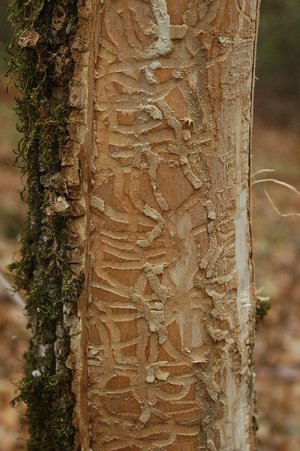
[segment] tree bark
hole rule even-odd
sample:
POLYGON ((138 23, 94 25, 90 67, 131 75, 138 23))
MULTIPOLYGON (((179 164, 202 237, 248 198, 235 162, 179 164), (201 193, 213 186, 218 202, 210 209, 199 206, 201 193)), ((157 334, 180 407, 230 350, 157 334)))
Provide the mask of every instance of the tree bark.
MULTIPOLYGON (((72 332, 70 364, 75 374, 73 388, 76 395, 76 419, 79 430, 77 438, 83 449, 104 450, 147 449, 186 450, 254 450, 255 435, 254 426, 252 350, 255 318, 255 306, 252 289, 251 237, 249 220, 250 178, 250 146, 255 49, 258 11, 258 1, 118 0, 86 1, 80 5, 77 37, 72 54, 76 62, 71 97, 72 113, 70 126, 74 154, 82 166, 82 200, 87 214, 73 222, 85 250, 84 266, 85 286, 80 302, 80 323, 72 332)), ((72 174, 68 165, 65 176, 73 183, 72 174)))
MULTIPOLYGON (((63 4, 73 2, 66 0, 49 12, 51 35, 67 36, 74 65, 69 80, 61 69, 67 62, 61 41, 53 53, 55 75, 64 79, 63 88, 47 90, 51 113, 69 89, 70 114, 64 139, 59 139, 59 164, 50 170, 54 178, 45 182, 45 169, 31 169, 44 189, 38 212, 44 211, 41 225, 58 215, 70 218, 60 226, 67 231, 75 248, 69 261, 76 283, 85 275, 77 312, 66 301, 73 279, 60 282, 65 297, 54 303, 56 313, 51 320, 52 335, 45 333, 48 324, 36 319, 41 313, 31 300, 34 333, 31 354, 37 354, 47 339, 55 362, 46 374, 65 374, 65 363, 71 372, 73 392, 75 396, 74 419, 77 446, 84 451, 144 449, 176 451, 209 450, 247 451, 255 449, 255 422, 252 356, 256 310, 254 298, 251 252, 250 201, 251 168, 250 154, 255 55, 259 0, 79 0, 75 36, 69 34, 68 16, 63 4), (61 352, 65 332, 70 335, 70 350, 67 360, 61 352), (37 334, 35 325, 41 323, 42 334, 37 334)), ((43 41, 44 22, 39 22, 39 34, 22 35, 21 47, 39 48, 43 41)), ((30 368, 35 370, 32 386, 46 370, 36 358, 30 368)), ((42 259, 44 267, 55 260, 48 248, 42 259)), ((38 262, 31 257, 30 273, 34 281, 38 262)), ((38 120, 46 114, 38 100, 37 104, 38 120)), ((59 226, 56 222, 54 245, 60 242, 59 226)), ((55 403, 63 390, 51 393, 55 403)), ((44 14, 43 5, 34 18, 44 14)), ((57 441, 52 447, 42 449, 60 449, 57 441)))

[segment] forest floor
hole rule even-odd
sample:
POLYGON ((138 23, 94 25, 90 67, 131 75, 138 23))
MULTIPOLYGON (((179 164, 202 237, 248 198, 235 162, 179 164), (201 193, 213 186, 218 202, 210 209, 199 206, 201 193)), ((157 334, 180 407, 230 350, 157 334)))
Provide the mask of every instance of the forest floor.
MULTIPOLYGON (((300 196, 281 186, 270 182, 253 185, 254 209, 253 222, 256 283, 257 289, 262 288, 262 294, 270 297, 271 307, 265 319, 258 328, 255 351, 257 386, 257 402, 259 425, 259 451, 293 451, 300 450, 300 329, 299 325, 300 307, 300 217, 294 216, 283 217, 274 211, 264 191, 266 189, 277 209, 282 213, 300 212, 300 196)), ((256 120, 254 130, 254 172, 263 169, 276 169, 274 173, 259 173, 255 179, 273 178, 287 182, 300 190, 300 135, 287 127, 283 128, 269 124, 260 120, 256 120)))
MULTIPOLYGON (((258 330, 255 351, 257 382, 257 403, 259 427, 259 451, 294 451, 300 448, 300 330, 299 324, 300 312, 300 250, 299 217, 281 217, 273 209, 264 192, 265 187, 280 211, 286 213, 296 211, 300 212, 300 197, 283 187, 270 182, 253 185, 254 209, 253 222, 256 283, 261 295, 270 297, 272 306, 265 320, 260 323, 258 330)), ((0 451, 25 450, 26 426, 24 419, 24 405, 17 410, 9 404, 16 394, 16 386, 22 374, 23 366, 23 355, 29 339, 25 315, 0 288, 0 451)), ((19 137, 15 129, 15 117, 12 110, 13 102, 13 92, 9 96, 4 89, 0 89, 0 272, 9 279, 7 266, 17 254, 17 237, 24 222, 25 208, 20 198, 20 171, 12 166, 14 158, 12 150, 17 144, 19 137)), ((257 119, 254 128, 254 172, 263 169, 276 169, 274 173, 261 173, 255 178, 277 178, 293 185, 300 189, 300 136, 289 128, 276 126, 257 119)))
MULTIPOLYGON (((24 406, 20 406, 16 409, 11 406, 11 402, 17 393, 17 385, 23 374, 23 356, 27 346, 29 337, 29 332, 26 327, 26 318, 21 308, 13 302, 0 284, 0 451, 6 451, 25 450, 26 424, 24 417, 24 406)), ((15 157, 12 151, 16 147, 20 137, 15 128, 16 118, 13 110, 14 100, 14 93, 7 94, 4 87, 0 85, 0 223, 0 275, 10 281, 8 266, 17 256, 18 247, 17 238, 24 224, 25 208, 20 196, 21 176, 21 171, 13 166, 15 157)))

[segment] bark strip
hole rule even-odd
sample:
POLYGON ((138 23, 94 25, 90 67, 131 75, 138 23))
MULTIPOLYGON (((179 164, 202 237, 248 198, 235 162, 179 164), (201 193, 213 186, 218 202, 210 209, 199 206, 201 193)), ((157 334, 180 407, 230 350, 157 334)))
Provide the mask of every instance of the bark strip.
POLYGON ((69 141, 67 124, 69 112, 70 83, 73 77, 74 63, 71 52, 71 45, 76 31, 77 15, 77 0, 40 0, 28 1, 18 0, 13 3, 10 18, 15 30, 14 55, 11 60, 12 69, 16 77, 19 94, 16 109, 19 116, 18 128, 24 135, 16 152, 18 164, 22 165, 26 178, 26 185, 23 194, 28 204, 27 225, 22 235, 21 260, 13 265, 17 285, 27 291, 28 296, 26 309, 32 334, 30 347, 26 355, 26 373, 21 385, 21 392, 17 400, 26 402, 30 436, 28 450, 73 450, 75 433, 73 422, 74 396, 71 389, 72 374, 65 364, 70 351, 70 339, 67 320, 70 314, 77 316, 77 301, 82 285, 82 274, 76 263, 75 242, 69 226, 70 218, 81 214, 76 195, 70 188, 61 170, 64 152, 69 153, 69 141))
POLYGON ((70 136, 73 142, 74 163, 81 166, 81 202, 87 214, 73 221, 73 226, 85 251, 83 265, 86 276, 85 288, 80 305, 80 315, 72 333, 69 363, 75 374, 73 386, 76 397, 76 424, 79 429, 78 440, 84 450, 164 449, 169 450, 250 450, 254 448, 252 352, 255 315, 255 305, 252 292, 251 244, 249 226, 249 154, 252 114, 253 73, 258 9, 256 0, 203 1, 139 0, 85 0, 80 3, 78 31, 73 50, 75 71, 71 96, 73 111, 70 124, 70 136))

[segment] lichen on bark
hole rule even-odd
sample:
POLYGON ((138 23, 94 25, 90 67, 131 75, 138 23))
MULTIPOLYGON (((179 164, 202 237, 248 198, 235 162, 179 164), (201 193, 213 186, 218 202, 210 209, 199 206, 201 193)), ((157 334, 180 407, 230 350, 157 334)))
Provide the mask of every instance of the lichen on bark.
POLYGON ((26 372, 21 384, 20 394, 17 399, 26 403, 30 435, 28 446, 30 450, 74 450, 74 429, 72 423, 74 399, 71 389, 71 373, 66 364, 70 346, 69 335, 64 317, 76 311, 76 305, 82 282, 81 274, 73 270, 74 241, 69 229, 70 218, 76 214, 76 199, 70 194, 61 170, 62 154, 67 151, 69 106, 69 93, 74 67, 70 46, 76 29, 77 17, 77 0, 28 0, 17 0, 12 3, 10 19, 14 27, 15 37, 12 45, 11 70, 16 78, 19 95, 16 108, 19 118, 18 129, 24 134, 16 152, 17 162, 21 164, 26 175, 26 186, 23 193, 28 204, 27 225, 22 234, 21 258, 12 266, 17 286, 26 290, 28 297, 27 309, 28 323, 32 331, 30 346, 26 354, 26 372))

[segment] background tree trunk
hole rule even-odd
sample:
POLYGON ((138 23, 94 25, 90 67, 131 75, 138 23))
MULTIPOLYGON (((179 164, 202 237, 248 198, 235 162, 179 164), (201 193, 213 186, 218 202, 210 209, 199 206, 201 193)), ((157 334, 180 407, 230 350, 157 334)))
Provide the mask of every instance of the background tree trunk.
MULTIPOLYGON (((84 274, 84 286, 80 296, 78 313, 71 309, 63 298, 56 320, 54 355, 56 362, 55 375, 59 371, 61 330, 71 336, 68 364, 72 374, 75 409, 76 442, 84 450, 164 449, 169 450, 254 450, 255 434, 253 395, 252 351, 255 319, 255 305, 252 292, 251 242, 249 219, 250 163, 249 153, 252 116, 253 76, 258 8, 257 0, 146 0, 85 0, 78 3, 76 35, 69 42, 75 63, 70 94, 70 113, 67 138, 59 141, 60 167, 55 181, 62 187, 51 196, 45 192, 48 204, 45 208, 47 218, 72 217, 64 225, 76 247, 70 259, 76 282, 84 274)), ((68 27, 64 8, 52 10, 51 30, 60 33, 61 27, 68 27)), ((55 74, 64 66, 66 55, 60 45, 55 54, 55 74)), ((52 89, 48 98, 51 112, 61 99, 61 89, 52 89)), ((33 347, 41 346, 46 337, 42 334, 41 343, 33 338, 33 347)), ((62 293, 67 293, 72 283, 62 284, 62 293)))

